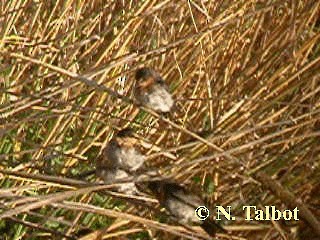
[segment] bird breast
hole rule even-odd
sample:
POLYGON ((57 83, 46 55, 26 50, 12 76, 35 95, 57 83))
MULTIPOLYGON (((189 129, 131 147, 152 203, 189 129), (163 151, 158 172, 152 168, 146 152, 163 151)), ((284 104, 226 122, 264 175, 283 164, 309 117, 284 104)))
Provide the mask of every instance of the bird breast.
POLYGON ((157 85, 156 84, 153 88, 153 91, 150 92, 148 99, 148 104, 146 105, 150 105, 150 107, 156 111, 167 112, 169 112, 173 106, 174 105, 174 101, 171 95, 164 87, 157 85))
POLYGON ((180 201, 178 201, 175 199, 170 198, 169 200, 168 198, 165 204, 166 208, 171 214, 173 216, 180 222, 184 224, 191 224, 195 223, 200 224, 200 222, 198 218, 196 217, 195 212, 196 207, 194 207, 190 205, 180 201))
POLYGON ((131 171, 135 171, 140 168, 143 164, 145 160, 144 156, 133 147, 129 148, 120 148, 117 152, 117 158, 119 159, 119 163, 120 167, 126 170, 131 171))

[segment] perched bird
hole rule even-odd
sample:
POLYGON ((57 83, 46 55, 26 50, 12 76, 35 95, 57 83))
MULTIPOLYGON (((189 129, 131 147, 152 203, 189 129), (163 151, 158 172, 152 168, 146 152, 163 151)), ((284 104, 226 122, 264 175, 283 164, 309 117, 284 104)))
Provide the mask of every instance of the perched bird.
POLYGON ((152 109, 157 112, 166 113, 171 111, 174 106, 174 101, 172 95, 168 92, 168 87, 162 78, 157 72, 152 69, 144 67, 146 68, 141 68, 136 71, 135 77, 137 81, 134 90, 134 95, 137 101, 142 104, 152 109))
POLYGON ((140 168, 144 164, 145 158, 143 154, 139 151, 138 144, 138 140, 133 135, 132 129, 126 128, 117 133, 111 140, 103 151, 103 153, 100 159, 97 164, 97 168, 118 168, 123 170, 127 172, 134 172, 140 168))
MULTIPOLYGON (((117 183, 119 180, 131 177, 136 176, 136 171, 142 167, 144 163, 145 159, 144 155, 139 151, 138 146, 138 140, 133 136, 133 132, 131 128, 126 128, 115 134, 115 135, 107 145, 104 150, 102 154, 96 163, 96 175, 102 179, 105 183, 110 184, 117 183)), ((128 194, 132 194, 139 193, 134 182, 130 182, 128 183, 123 183, 115 188, 119 191, 128 194)))
POLYGON ((221 230, 224 231, 224 229, 212 220, 208 218, 203 221, 199 220, 195 214, 195 210, 200 206, 204 206, 204 202, 199 196, 194 193, 187 191, 187 189, 177 183, 171 182, 168 180, 160 180, 158 181, 152 181, 148 182, 148 187, 158 200, 161 206, 165 208, 174 219, 183 224, 193 224, 200 225, 209 235, 214 236, 217 230, 221 230))

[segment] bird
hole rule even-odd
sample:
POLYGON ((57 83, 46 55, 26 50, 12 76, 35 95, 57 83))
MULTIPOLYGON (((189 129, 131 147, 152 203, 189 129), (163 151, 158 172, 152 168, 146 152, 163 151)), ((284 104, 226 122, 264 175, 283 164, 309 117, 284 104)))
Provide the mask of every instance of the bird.
MULTIPOLYGON (((100 178, 107 184, 111 184, 119 182, 118 180, 132 177, 132 178, 136 177, 136 171, 144 166, 145 157, 138 148, 138 140, 134 136, 132 128, 124 128, 116 133, 113 138, 109 141, 107 145, 103 150, 101 155, 96 162, 96 169, 95 174, 100 178)), ((136 187, 135 182, 129 182, 128 183, 124 183, 116 187, 117 191, 129 194, 135 194, 139 192, 136 187)))
POLYGON ((214 236, 218 230, 225 231, 222 227, 215 222, 209 218, 207 218, 203 221, 197 218, 195 211, 199 206, 205 206, 204 201, 197 194, 187 190, 185 187, 171 180, 167 179, 152 181, 147 182, 147 187, 152 193, 160 203, 160 206, 164 207, 173 219, 182 224, 191 225, 198 225, 204 229, 210 236, 214 236))
POLYGON ((158 72, 148 67, 144 67, 137 70, 135 75, 136 83, 134 90, 134 96, 138 103, 142 104, 159 113, 166 113, 170 112, 173 108, 175 104, 174 100, 171 94, 168 89, 168 86, 158 72))
POLYGON ((138 139, 134 137, 133 130, 130 128, 126 128, 121 130, 117 133, 115 135, 107 145, 104 149, 101 157, 97 164, 97 168, 118 168, 130 173, 137 171, 138 169, 142 167, 145 161, 145 157, 139 149, 138 144, 138 139))

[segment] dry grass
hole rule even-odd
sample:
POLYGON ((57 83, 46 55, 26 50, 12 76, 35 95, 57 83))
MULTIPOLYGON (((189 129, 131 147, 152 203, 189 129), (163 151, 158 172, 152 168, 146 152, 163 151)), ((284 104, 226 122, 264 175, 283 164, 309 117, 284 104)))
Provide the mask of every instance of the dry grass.
POLYGON ((303 0, 255 1, 209 1, 205 0, 183 1, 126 1, 125 5, 120 1, 54 1, 8 0, 0 3, 0 174, 1 180, 0 201, 0 225, 1 239, 127 239, 163 239, 190 238, 203 239, 204 235, 196 231, 181 228, 158 212, 156 202, 150 198, 125 200, 123 195, 105 190, 111 186, 94 184, 95 178, 77 180, 78 174, 94 168, 94 162, 116 127, 133 126, 141 138, 150 167, 161 169, 165 175, 172 176, 178 181, 203 190, 213 211, 215 205, 232 206, 238 220, 228 223, 230 234, 220 234, 220 239, 319 239, 320 199, 320 70, 320 2, 303 0), (132 100, 132 89, 135 69, 142 66, 151 66, 158 70, 168 82, 180 109, 179 113, 164 117, 146 109, 137 107, 132 100), (294 208, 298 203, 301 208, 301 220, 297 222, 274 221, 250 222, 243 220, 242 205, 266 206, 275 204, 279 209, 294 208), (193 134, 204 130, 210 133, 204 137, 193 134))

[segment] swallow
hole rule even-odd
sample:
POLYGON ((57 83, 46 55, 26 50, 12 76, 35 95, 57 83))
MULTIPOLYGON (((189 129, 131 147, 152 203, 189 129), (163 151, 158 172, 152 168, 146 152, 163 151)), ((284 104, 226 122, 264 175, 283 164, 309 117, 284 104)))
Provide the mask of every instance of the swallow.
MULTIPOLYGON (((96 175, 102 179, 105 184, 115 184, 121 180, 131 177, 131 175, 126 172, 125 171, 118 168, 97 168, 96 171, 96 175)), ((122 183, 118 185, 118 186, 114 188, 120 192, 130 195, 138 194, 138 190, 134 182, 128 182, 126 183, 122 183)))
POLYGON ((136 81, 136 85, 134 89, 134 96, 137 101, 141 104, 146 106, 152 109, 157 112, 163 113, 167 113, 171 111, 174 106, 174 100, 172 96, 169 92, 168 87, 163 79, 159 73, 150 68, 144 67, 146 68, 141 68, 137 70, 135 75, 136 81))
POLYGON ((145 159, 144 155, 139 151, 138 144, 138 139, 133 136, 133 131, 129 128, 125 128, 117 133, 111 140, 104 149, 101 157, 97 164, 97 168, 109 168, 114 169, 118 168, 123 170, 129 173, 133 173, 143 166, 145 159))
MULTIPOLYGON (((106 184, 111 184, 116 183, 121 179, 129 178, 130 177, 135 176, 135 172, 139 169, 144 165, 145 158, 143 154, 139 151, 138 146, 138 139, 135 138, 132 129, 128 128, 125 128, 116 133, 103 150, 102 154, 96 163, 96 175, 102 179, 106 184)), ((124 183, 115 188, 119 191, 128 194, 132 194, 139 193, 134 182, 129 183, 124 183)))
POLYGON ((225 231, 224 229, 212 220, 208 218, 202 221, 196 217, 195 210, 200 206, 205 206, 204 201, 197 195, 189 191, 184 187, 176 183, 172 182, 168 180, 160 180, 156 181, 152 181, 148 182, 147 187, 153 194, 159 202, 161 206, 165 208, 170 215, 172 217, 178 222, 183 224, 194 225, 198 225, 204 229, 210 236, 214 236, 218 229, 219 230, 225 231))

